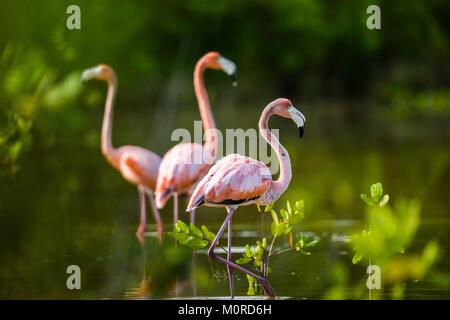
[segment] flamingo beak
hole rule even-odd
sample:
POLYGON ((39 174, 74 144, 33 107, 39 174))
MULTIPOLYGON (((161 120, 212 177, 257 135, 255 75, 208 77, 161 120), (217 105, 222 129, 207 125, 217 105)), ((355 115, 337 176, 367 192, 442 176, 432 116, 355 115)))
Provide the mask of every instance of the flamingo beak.
POLYGON ((92 67, 94 68, 90 68, 83 71, 81 78, 82 82, 84 82, 95 78, 99 75, 100 71, 99 67, 92 67))
POLYGON ((236 76, 237 72, 237 68, 235 64, 230 60, 221 56, 220 56, 217 61, 218 63, 221 67, 224 72, 229 75, 233 82, 233 86, 236 86, 237 84, 237 80, 236 76))
POLYGON ((305 117, 300 111, 295 108, 295 107, 292 106, 288 108, 288 112, 290 113, 292 119, 296 124, 299 129, 299 135, 301 139, 304 135, 306 118, 305 117))
POLYGON ((299 128, 299 137, 302 138, 304 134, 304 126, 300 127, 299 128))

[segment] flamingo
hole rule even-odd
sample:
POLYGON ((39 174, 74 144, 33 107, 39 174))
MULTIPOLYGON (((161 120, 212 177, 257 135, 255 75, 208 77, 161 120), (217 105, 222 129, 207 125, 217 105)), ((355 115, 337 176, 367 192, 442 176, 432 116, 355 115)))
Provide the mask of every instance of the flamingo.
POLYGON ((294 107, 288 99, 280 98, 268 104, 263 111, 259 121, 259 130, 262 136, 276 152, 280 165, 280 174, 277 180, 273 181, 269 168, 261 162, 251 158, 237 154, 228 155, 215 163, 204 178, 197 185, 188 204, 187 211, 191 212, 202 205, 214 207, 225 207, 227 211, 227 216, 208 250, 209 257, 219 262, 227 265, 228 279, 231 297, 234 298, 234 287, 232 275, 233 270, 237 270, 247 274, 260 281, 262 288, 267 295, 274 297, 275 293, 267 279, 231 261, 231 241, 232 217, 238 207, 254 204, 261 205, 267 205, 274 202, 286 191, 292 176, 290 159, 287 150, 282 146, 277 138, 268 128, 268 120, 273 114, 292 119, 300 129, 300 137, 303 137, 305 122, 305 116, 294 107), (214 250, 228 224, 228 250, 226 259, 216 254, 214 250))
POLYGON ((117 89, 117 78, 113 69, 109 66, 101 63, 100 65, 87 69, 82 74, 82 81, 93 79, 101 80, 106 82, 108 86, 103 122, 102 126, 101 147, 102 153, 113 167, 120 172, 124 179, 137 186, 139 195, 140 209, 140 223, 136 233, 138 237, 142 240, 144 236, 147 225, 146 204, 145 197, 147 194, 150 204, 157 227, 158 240, 162 240, 163 224, 159 213, 154 202, 153 195, 153 191, 155 188, 158 170, 161 160, 160 156, 155 153, 138 146, 127 145, 117 148, 113 147, 112 142, 112 126, 114 102, 117 89))
MULTIPOLYGON (((156 205, 158 209, 162 209, 172 195, 174 199, 174 209, 173 214, 174 224, 178 219, 178 195, 190 195, 198 182, 207 172, 213 161, 209 161, 205 161, 206 157, 212 157, 212 160, 216 160, 217 148, 217 140, 215 137, 215 122, 213 117, 207 92, 204 83, 204 73, 206 69, 222 70, 231 77, 235 83, 236 66, 233 62, 225 58, 218 52, 209 52, 200 58, 195 67, 194 74, 194 87, 196 96, 205 133, 205 142, 203 145, 196 143, 181 143, 176 145, 167 152, 162 159, 157 179, 155 195, 156 205)), ((194 212, 191 215, 191 222, 194 222, 194 212)))

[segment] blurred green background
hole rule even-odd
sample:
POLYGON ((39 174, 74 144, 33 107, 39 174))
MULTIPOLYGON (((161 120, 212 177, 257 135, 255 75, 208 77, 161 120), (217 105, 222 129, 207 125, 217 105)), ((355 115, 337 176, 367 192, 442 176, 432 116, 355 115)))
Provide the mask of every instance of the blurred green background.
MULTIPOLYGON (((421 1, 314 1, 310 0, 256 1, 76 1, 81 9, 81 30, 68 30, 66 8, 72 1, 2 1, 0 5, 0 298, 83 298, 126 297, 127 288, 145 283, 143 291, 152 283, 157 297, 172 296, 173 273, 185 269, 190 255, 175 250, 169 238, 162 248, 152 242, 142 252, 133 235, 138 219, 137 191, 106 163, 100 152, 100 132, 105 92, 104 83, 80 84, 80 74, 83 69, 101 63, 111 64, 120 79, 114 119, 113 140, 115 145, 134 144, 148 148, 162 155, 171 146, 170 135, 174 128, 193 128, 193 120, 200 120, 192 84, 192 72, 197 59, 209 50, 217 50, 237 64, 239 85, 234 88, 222 73, 208 71, 206 81, 218 128, 255 128, 262 108, 276 97, 289 97, 308 118, 305 138, 299 142, 295 128, 278 119, 271 122, 272 128, 280 128, 281 141, 289 151, 293 165, 293 180, 283 199, 304 199, 306 203, 306 229, 324 238, 315 256, 299 258, 288 256, 279 260, 279 273, 272 280, 280 295, 298 298, 360 298, 350 286, 365 276, 365 268, 352 266, 350 249, 338 239, 346 237, 363 222, 365 210, 359 196, 372 182, 381 181, 393 199, 418 199, 421 203, 422 220, 411 249, 421 249, 430 239, 439 242, 441 255, 428 279, 405 279, 406 298, 450 298, 449 264, 450 188, 450 2, 442 0, 421 1), (83 270, 83 290, 75 292, 65 288, 67 264, 79 264, 83 270), (381 7, 382 30, 368 30, 366 7, 376 3, 381 7), (159 279, 160 283, 141 281, 142 256, 147 279, 159 279)), ((201 254, 196 281, 201 295, 227 295, 226 282, 211 276, 206 257, 201 254)), ((254 223, 260 219, 254 207, 242 208, 236 218, 237 228, 260 230, 254 223)), ((220 209, 199 209, 198 220, 216 230, 224 216, 220 209)), ((171 223, 170 203, 163 211, 164 222, 171 223)))

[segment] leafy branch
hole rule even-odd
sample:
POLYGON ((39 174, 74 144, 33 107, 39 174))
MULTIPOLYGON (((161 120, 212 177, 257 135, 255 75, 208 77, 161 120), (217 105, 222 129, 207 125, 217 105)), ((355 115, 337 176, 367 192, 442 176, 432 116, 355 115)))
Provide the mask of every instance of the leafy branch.
MULTIPOLYGON (((299 224, 304 220, 304 201, 296 201, 293 207, 288 200, 285 208, 280 209, 278 214, 273 208, 273 204, 266 206, 263 211, 258 205, 258 210, 264 214, 270 212, 272 218, 271 229, 272 238, 269 245, 267 238, 262 238, 261 240, 257 240, 255 245, 246 244, 246 249, 240 258, 236 260, 236 264, 249 265, 254 268, 256 272, 267 278, 271 272, 270 263, 270 257, 291 251, 295 251, 305 255, 311 254, 305 249, 312 248, 319 240, 308 238, 302 233, 295 230, 299 224), (275 240, 286 237, 287 243, 287 247, 274 251, 275 240)), ((256 292, 256 288, 257 284, 252 277, 247 276, 249 287, 247 294, 253 296, 256 292)))
POLYGON ((180 244, 188 246, 192 248, 201 249, 211 244, 215 237, 215 234, 209 231, 207 227, 203 225, 199 228, 193 224, 190 224, 189 226, 182 221, 178 220, 175 226, 175 231, 167 233, 172 237, 180 244))

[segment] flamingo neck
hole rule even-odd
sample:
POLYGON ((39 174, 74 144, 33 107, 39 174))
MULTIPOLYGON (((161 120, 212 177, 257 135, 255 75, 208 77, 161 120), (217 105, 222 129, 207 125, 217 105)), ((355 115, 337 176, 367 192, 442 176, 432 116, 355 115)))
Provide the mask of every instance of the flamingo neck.
POLYGON ((205 132, 205 140, 204 147, 209 148, 215 153, 213 154, 214 158, 217 148, 216 127, 214 119, 212 113, 209 99, 207 91, 205 87, 204 80, 204 73, 207 68, 207 63, 205 59, 200 59, 197 63, 194 72, 194 87, 196 96, 203 125, 205 132))
POLYGON ((113 147, 112 142, 112 132, 113 110, 114 104, 117 86, 117 80, 114 74, 107 82, 108 84, 108 88, 105 106, 105 108, 102 128, 101 145, 101 149, 103 154, 112 165, 116 167, 118 166, 118 159, 117 150, 113 147))
POLYGON ((273 194, 272 192, 273 201, 277 200, 286 190, 290 182, 292 177, 291 164, 289 154, 287 150, 282 146, 278 139, 270 130, 268 126, 268 122, 270 118, 273 114, 273 108, 270 104, 264 110, 260 118, 259 123, 259 130, 262 136, 272 148, 277 155, 278 160, 280 164, 280 172, 279 176, 277 180, 272 182, 273 194))

